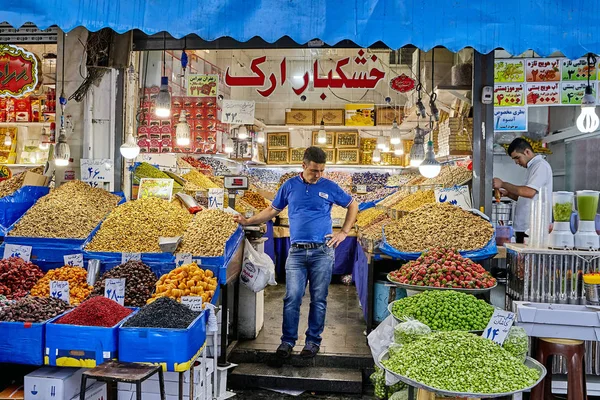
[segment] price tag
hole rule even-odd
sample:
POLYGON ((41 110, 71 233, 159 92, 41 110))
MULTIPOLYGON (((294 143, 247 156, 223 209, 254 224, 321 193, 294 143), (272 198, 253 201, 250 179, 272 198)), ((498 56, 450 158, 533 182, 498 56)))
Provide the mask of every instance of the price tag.
POLYGON ((50 281, 50 297, 58 298, 68 303, 70 303, 69 281, 50 281))
POLYGON ((124 277, 119 279, 105 279, 105 287, 104 296, 110 299, 115 301, 123 306, 124 304, 125 288, 125 284, 126 280, 124 277))
POLYGON ((179 253, 175 254, 175 260, 176 266, 180 266, 186 264, 191 264, 192 262, 192 254, 190 253, 179 253))
POLYGON ((223 188, 208 188, 208 195, 209 196, 208 203, 208 209, 219 209, 223 210, 224 206, 224 198, 225 192, 223 188))
POLYGON ((63 257, 65 265, 71 266, 84 267, 84 263, 83 254, 74 254, 70 255, 66 255, 63 257))
POLYGON ((497 344, 501 346, 506 338, 512 325, 513 325, 515 317, 515 313, 507 311, 501 310, 495 310, 495 311, 482 335, 482 337, 489 339, 493 341, 497 344))
POLYGON ((436 201, 439 203, 447 203, 458 206, 466 210, 472 209, 472 204, 471 197, 468 186, 454 186, 454 187, 442 189, 436 189, 434 190, 436 201))
POLYGON ((194 311, 198 312, 203 310, 202 303, 203 305, 203 301, 202 297, 198 296, 182 296, 181 299, 181 303, 187 306, 193 311, 194 311))
POLYGON ((356 193, 359 194, 363 194, 367 193, 367 185, 357 185, 356 193))
POLYGON ((126 252, 122 253, 122 258, 121 262, 124 263, 131 260, 137 261, 141 261, 141 253, 133 253, 126 252))
POLYGON ((32 248, 31 246, 27 246, 10 244, 6 244, 5 246, 3 258, 6 259, 12 257, 18 257, 23 259, 24 261, 29 262, 30 260, 32 248))

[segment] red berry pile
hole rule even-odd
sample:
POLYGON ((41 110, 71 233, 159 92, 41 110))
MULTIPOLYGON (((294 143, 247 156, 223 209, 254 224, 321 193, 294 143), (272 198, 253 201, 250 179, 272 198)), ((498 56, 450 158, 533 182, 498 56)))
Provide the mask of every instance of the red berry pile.
POLYGON ((496 284, 496 280, 480 265, 467 258, 463 258, 456 249, 435 247, 426 251, 415 261, 411 261, 404 265, 398 270, 394 271, 389 274, 391 280, 400 283, 421 286, 449 288, 457 288, 472 289, 491 288, 496 284))

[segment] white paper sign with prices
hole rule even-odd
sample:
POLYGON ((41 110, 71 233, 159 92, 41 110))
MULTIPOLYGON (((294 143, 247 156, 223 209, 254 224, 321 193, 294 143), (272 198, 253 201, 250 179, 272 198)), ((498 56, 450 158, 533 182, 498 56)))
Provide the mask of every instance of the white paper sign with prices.
POLYGON ((114 161, 110 159, 80 159, 80 173, 82 182, 92 183, 113 182, 114 180, 114 161))
POLYGON ((27 262, 29 262, 31 256, 32 248, 31 246, 27 246, 11 244, 6 244, 5 247, 3 257, 5 259, 12 257, 18 257, 22 259, 27 262))
POLYGON ((218 209, 223 210, 224 206, 225 189, 221 188, 208 188, 208 209, 218 209))
POLYGON ((126 278, 109 278, 105 280, 105 287, 104 296, 109 299, 113 300, 122 306, 124 306, 124 302, 126 283, 126 278))
POLYGON ((501 346, 506 338, 515 320, 515 314, 511 312, 497 309, 492 316, 487 326, 482 335, 482 337, 489 339, 501 346))
POLYGON ((264 253, 260 253, 254 249, 248 240, 245 241, 244 256, 244 260, 240 277, 241 282, 251 290, 256 293, 261 291, 268 285, 276 285, 275 276, 275 267, 273 262, 269 256, 264 253))
POLYGON ((66 255, 62 257, 66 266, 67 265, 73 267, 84 267, 84 261, 83 254, 79 253, 77 254, 66 255))
POLYGON ((49 286, 50 284, 50 297, 54 297, 64 301, 70 305, 70 296, 69 281, 50 281, 49 286))
POLYGON ((458 206, 466 210, 470 210, 472 206, 471 196, 469 190, 468 186, 453 186, 455 187, 440 189, 435 189, 435 194, 436 202, 441 203, 447 203, 458 206))
MULTIPOLYGON (((390 347, 390 345, 394 343, 394 330, 398 322, 391 314, 386 319, 377 326, 367 337, 369 346, 375 363, 380 369, 385 370, 378 360, 380 355, 390 347)), ((386 381, 386 385, 390 386, 400 382, 399 378, 395 377, 386 371, 385 373, 386 381)))
POLYGON ((255 110, 255 101, 235 100, 223 100, 221 116, 221 122, 225 123, 247 125, 254 124, 255 110))

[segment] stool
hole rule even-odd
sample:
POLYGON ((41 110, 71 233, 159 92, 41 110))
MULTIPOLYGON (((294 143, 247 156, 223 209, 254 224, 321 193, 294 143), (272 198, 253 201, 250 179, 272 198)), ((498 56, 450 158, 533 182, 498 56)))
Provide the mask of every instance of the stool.
POLYGON ((531 400, 546 400, 553 399, 552 390, 552 374, 553 356, 558 355, 565 357, 567 364, 567 400, 583 400, 587 399, 585 368, 584 358, 585 352, 584 342, 579 340, 565 339, 539 338, 538 341, 536 359, 546 367, 547 371, 546 377, 535 387, 531 390, 531 400))
POLYGON ((114 361, 108 361, 90 370, 83 371, 81 382, 80 400, 85 400, 86 384, 87 379, 94 379, 98 381, 115 384, 122 383, 132 383, 136 385, 136 400, 142 400, 142 383, 154 374, 158 373, 161 399, 165 400, 164 380, 162 366, 155 366, 132 363, 121 363, 114 361))

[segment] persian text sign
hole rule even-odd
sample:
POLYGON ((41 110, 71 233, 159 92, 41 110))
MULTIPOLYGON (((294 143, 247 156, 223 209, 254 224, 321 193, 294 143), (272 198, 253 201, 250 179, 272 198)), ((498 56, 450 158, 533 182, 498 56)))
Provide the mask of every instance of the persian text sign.
POLYGON ((221 121, 225 123, 236 124, 254 124, 255 108, 255 101, 235 100, 223 100, 221 117, 221 121))
POLYGON ((17 98, 22 97, 31 92, 33 92, 38 84, 38 74, 39 74, 37 57, 34 54, 16 46, 10 45, 0 45, 0 96, 8 96, 17 98))
POLYGON ((596 65, 588 66, 587 59, 585 58, 581 58, 577 60, 562 59, 562 81, 587 81, 589 73, 591 80, 596 80, 596 65))
POLYGON ((527 109, 523 107, 518 107, 502 108, 494 107, 494 131, 512 131, 516 132, 523 131, 527 131, 528 124, 527 115, 527 109))
POLYGON ((539 59, 528 59, 526 63, 526 78, 527 82, 551 82, 560 81, 560 73, 561 59, 557 58, 543 58, 539 59))
POLYGON ((218 75, 189 74, 187 80, 187 96, 200 97, 217 97, 218 75))
MULTIPOLYGON (((585 94, 585 90, 588 82, 563 82, 561 88, 561 103, 564 105, 580 105, 583 97, 585 94)), ((591 85, 594 97, 596 97, 595 83, 591 83, 591 85)))
POLYGON ((533 83, 527 84, 527 95, 526 97, 528 106, 535 106, 558 105, 560 104, 560 82, 550 82, 548 83, 533 83))
POLYGON ((494 88, 494 106, 497 107, 524 106, 524 101, 525 93, 523 84, 497 84, 494 88))

